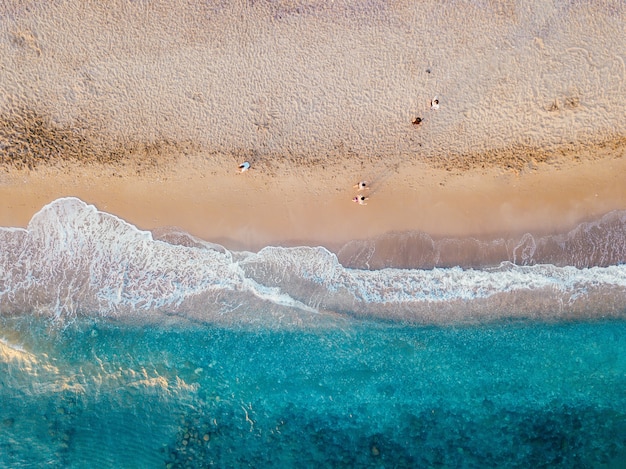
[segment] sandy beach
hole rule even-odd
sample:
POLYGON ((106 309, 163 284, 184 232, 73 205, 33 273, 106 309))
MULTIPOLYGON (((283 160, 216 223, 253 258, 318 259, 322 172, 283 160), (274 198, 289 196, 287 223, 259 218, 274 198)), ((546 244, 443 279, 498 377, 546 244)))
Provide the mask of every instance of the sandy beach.
POLYGON ((243 174, 236 173, 236 165, 221 166, 192 157, 162 170, 153 169, 144 175, 133 174, 130 169, 76 166, 8 172, 0 189, 1 200, 0 223, 4 226, 26 226, 32 215, 47 203, 64 196, 76 196, 104 211, 115 214, 141 228, 163 233, 163 228, 178 228, 202 239, 220 243, 228 247, 256 250, 266 245, 321 244, 334 250, 349 240, 375 237, 391 231, 423 231, 435 237, 477 237, 486 239, 529 232, 536 234, 565 232, 581 222, 591 220, 615 209, 626 209, 626 187, 623 183, 626 161, 623 150, 616 155, 608 155, 601 159, 559 165, 543 164, 533 170, 520 173, 495 169, 465 171, 457 174, 420 164, 395 170, 381 166, 375 171, 357 168, 346 169, 332 166, 325 169, 288 168, 276 175, 254 168, 243 174), (362 176, 371 182, 371 190, 360 192, 368 197, 366 207, 355 204, 351 199, 358 192, 352 186, 362 176))
POLYGON ((625 104, 626 8, 621 2, 581 2, 573 6, 508 2, 332 3, 322 2, 222 3, 189 2, 185 5, 119 1, 105 8, 90 2, 55 2, 41 7, 14 0, 0 7, 0 54, 5 58, 0 69, 0 226, 24 226, 42 206, 62 196, 76 196, 157 235, 174 227, 228 247, 256 250, 266 245, 322 244, 334 250, 349 240, 374 237, 392 231, 422 231, 436 237, 496 237, 510 234, 563 232, 615 209, 626 209, 626 123, 625 104), (370 182, 366 207, 351 203, 359 180, 370 182), (237 165, 249 160, 251 170, 239 175, 237 165))

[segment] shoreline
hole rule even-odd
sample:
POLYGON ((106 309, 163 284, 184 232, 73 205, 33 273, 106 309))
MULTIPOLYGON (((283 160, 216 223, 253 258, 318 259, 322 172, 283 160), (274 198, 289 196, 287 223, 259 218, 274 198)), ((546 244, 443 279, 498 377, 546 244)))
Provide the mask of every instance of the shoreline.
POLYGON ((141 171, 135 166, 69 163, 53 166, 42 165, 32 170, 6 169, 0 180, 0 226, 25 227, 36 212, 55 199, 67 196, 77 197, 142 229, 162 232, 174 227, 203 240, 221 244, 228 248, 255 251, 267 245, 322 245, 335 252, 348 241, 373 238, 392 232, 424 232, 436 239, 445 237, 490 239, 529 232, 536 235, 560 233, 614 210, 626 210, 626 190, 621 175, 626 174, 626 148, 597 149, 593 159, 556 158, 547 163, 537 163, 519 172, 492 168, 452 171, 421 162, 404 165, 375 163, 370 168, 361 162, 338 161, 322 166, 287 165, 277 161, 259 161, 246 173, 238 174, 237 165, 228 158, 211 158, 195 155, 175 158, 141 171), (368 180, 371 186, 366 207, 351 202, 357 191, 352 187, 358 180, 368 180))
POLYGON ((347 241, 376 237, 392 231, 421 231, 435 238, 496 237, 524 233, 547 234, 567 231, 580 223, 626 207, 626 123, 625 118, 626 48, 622 36, 626 7, 618 3, 576 2, 572 4, 467 2, 426 0, 418 3, 354 2, 219 2, 192 0, 174 8, 166 4, 115 0, 105 6, 91 2, 54 2, 22 8, 17 3, 0 6, 0 53, 5 58, 0 73, 0 170, 0 226, 26 226, 34 213, 58 197, 75 196, 146 230, 163 230, 173 225, 195 236, 236 249, 256 250, 267 245, 320 244, 334 250, 347 241), (362 179, 372 183, 367 207, 352 203, 353 185, 362 179), (248 159, 253 169, 236 175, 237 165, 248 159))

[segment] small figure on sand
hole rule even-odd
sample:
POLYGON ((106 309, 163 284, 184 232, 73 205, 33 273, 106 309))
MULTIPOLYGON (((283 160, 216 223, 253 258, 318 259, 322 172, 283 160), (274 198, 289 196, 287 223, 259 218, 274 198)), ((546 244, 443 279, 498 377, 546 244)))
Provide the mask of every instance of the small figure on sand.
POLYGON ((422 124, 423 120, 421 117, 416 117, 412 122, 413 125, 418 126, 422 124))
POLYGON ((250 163, 246 161, 238 166, 240 174, 241 173, 242 173, 249 170, 250 168, 250 163))
POLYGON ((431 101, 431 110, 438 110, 439 108, 439 100, 437 96, 435 96, 431 101))
POLYGON ((357 183, 359 184, 354 185, 353 187, 359 191, 369 190, 369 186, 367 181, 361 181, 357 183))
POLYGON ((368 200, 368 197, 367 197, 363 195, 359 195, 352 198, 353 202, 357 203, 360 205, 367 205, 366 201, 368 200))

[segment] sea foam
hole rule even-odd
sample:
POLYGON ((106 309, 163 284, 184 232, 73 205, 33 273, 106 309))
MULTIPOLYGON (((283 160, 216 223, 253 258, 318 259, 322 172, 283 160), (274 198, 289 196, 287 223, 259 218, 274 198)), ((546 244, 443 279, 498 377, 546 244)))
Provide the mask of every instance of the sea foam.
POLYGON ((300 323, 304 320, 315 323, 317 316, 351 317, 360 316, 415 322, 471 321, 504 317, 530 317, 563 318, 624 315, 626 302, 626 264, 581 268, 548 264, 519 265, 506 261, 492 267, 412 269, 386 268, 371 270, 344 267, 335 254, 322 247, 266 247, 257 253, 229 251, 221 246, 202 242, 182 245, 155 239, 150 232, 140 230, 121 219, 74 198, 64 198, 52 202, 35 215, 26 229, 0 228, 0 304, 4 314, 39 314, 59 318, 80 315, 157 317, 171 314, 202 321, 300 323))

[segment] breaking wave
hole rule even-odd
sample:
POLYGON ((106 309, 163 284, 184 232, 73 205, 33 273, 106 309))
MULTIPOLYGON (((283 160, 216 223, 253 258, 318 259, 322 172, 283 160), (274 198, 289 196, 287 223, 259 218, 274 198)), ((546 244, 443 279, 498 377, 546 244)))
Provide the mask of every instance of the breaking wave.
MULTIPOLYGON (((469 267, 427 265, 421 268, 372 267, 373 254, 367 260, 370 269, 361 268, 366 254, 380 239, 358 249, 349 244, 336 255, 323 247, 266 247, 257 253, 229 251, 221 246, 199 240, 183 233, 169 233, 156 238, 149 232, 140 230, 121 219, 72 197, 53 201, 34 216, 26 229, 0 228, 0 305, 3 314, 34 314, 66 319, 79 315, 158 320, 174 316, 193 321, 279 325, 319 324, 351 317, 363 317, 420 323, 473 322, 508 317, 559 319, 598 317, 624 317, 626 310, 626 267, 622 263, 626 244, 616 241, 626 220, 624 212, 613 212, 597 222, 581 225, 566 236, 536 239, 527 234, 509 253, 514 256, 469 267), (594 253, 583 267, 576 261, 567 266, 567 254, 554 258, 546 252, 579 253, 586 250, 594 253), (598 227, 614 227, 603 235, 598 227)), ((487 252, 479 246, 474 250, 487 252)))

